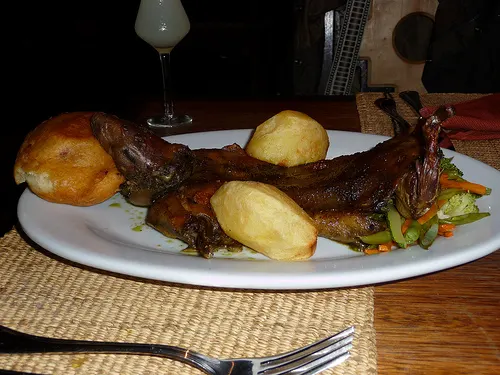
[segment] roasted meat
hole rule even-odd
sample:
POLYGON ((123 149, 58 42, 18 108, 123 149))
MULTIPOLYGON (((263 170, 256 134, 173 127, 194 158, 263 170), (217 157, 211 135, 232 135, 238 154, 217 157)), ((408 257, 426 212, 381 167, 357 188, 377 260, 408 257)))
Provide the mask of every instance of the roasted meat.
POLYGON ((439 160, 437 139, 440 129, 439 123, 453 113, 442 108, 438 113, 417 126, 415 131, 398 135, 366 151, 294 167, 278 166, 252 158, 239 145, 232 145, 219 149, 206 149, 192 150, 185 146, 164 141, 145 128, 103 113, 96 113, 90 122, 96 137, 115 160, 118 168, 128 179, 122 191, 132 204, 150 205, 146 222, 167 236, 179 238, 208 258, 217 248, 241 246, 222 231, 210 206, 210 198, 225 181, 238 180, 252 180, 274 185, 287 194, 309 213, 316 223, 321 236, 343 242, 358 242, 360 237, 385 229, 385 222, 375 219, 373 213, 382 212, 397 191, 399 205, 407 210, 409 216, 414 216, 426 211, 435 200, 439 178, 439 160))
POLYGON ((454 110, 452 106, 439 108, 432 117, 426 120, 421 118, 416 128, 414 136, 422 141, 423 147, 423 156, 417 159, 414 164, 410 166, 409 172, 405 175, 398 185, 396 192, 396 206, 399 212, 406 218, 418 218, 425 214, 436 200, 439 193, 440 162, 441 154, 439 147, 438 138, 440 131, 442 122, 454 115, 454 110))
POLYGON ((125 177, 126 181, 121 188, 121 193, 132 203, 139 206, 149 206, 153 200, 159 197, 163 191, 176 187, 191 176, 193 169, 194 154, 186 145, 170 144, 165 148, 165 142, 147 129, 110 115, 97 112, 91 119, 91 126, 95 136, 106 151, 112 156, 118 169, 125 177))

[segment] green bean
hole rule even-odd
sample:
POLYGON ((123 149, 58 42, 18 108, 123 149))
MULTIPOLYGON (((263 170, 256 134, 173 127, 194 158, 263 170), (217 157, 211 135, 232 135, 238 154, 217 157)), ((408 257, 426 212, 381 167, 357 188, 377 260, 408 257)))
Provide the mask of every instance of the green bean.
POLYGON ((401 229, 402 225, 402 221, 399 213, 395 207, 391 204, 388 211, 387 216, 388 221, 390 230, 392 235, 392 237, 399 247, 406 248, 407 244, 404 236, 401 229))
POLYGON ((392 239, 391 234, 390 232, 386 230, 387 231, 382 231, 374 234, 360 237, 361 241, 367 244, 376 245, 386 243, 391 241, 392 239))
POLYGON ((405 239, 408 244, 411 244, 417 241, 419 238, 421 230, 421 226, 419 222, 416 220, 412 220, 412 221, 405 234, 405 239))
POLYGON ((442 223, 460 225, 468 224, 489 216, 490 216, 490 213, 486 212, 482 213, 473 213, 462 215, 452 217, 440 220, 440 223, 442 223))
POLYGON ((427 250, 432 244, 437 237, 439 228, 439 222, 437 216, 432 217, 422 228, 420 235, 419 243, 421 247, 427 250))

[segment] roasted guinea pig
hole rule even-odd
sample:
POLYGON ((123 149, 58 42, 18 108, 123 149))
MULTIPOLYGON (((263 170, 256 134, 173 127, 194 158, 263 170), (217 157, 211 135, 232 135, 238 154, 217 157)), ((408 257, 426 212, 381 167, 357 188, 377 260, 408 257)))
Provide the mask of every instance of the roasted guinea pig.
POLYGON ((198 251, 205 257, 211 257, 216 249, 223 247, 237 247, 241 245, 226 234, 220 227, 210 204, 210 198, 224 182, 236 180, 261 182, 272 185, 284 192, 309 214, 316 224, 320 236, 347 243, 359 241, 359 237, 375 233, 385 228, 385 221, 377 219, 391 200, 396 199, 398 206, 408 215, 416 218, 426 212, 436 199, 439 185, 439 149, 437 141, 441 123, 453 113, 443 107, 432 116, 420 123, 411 131, 404 132, 377 145, 367 151, 292 167, 286 167, 272 164, 252 158, 239 145, 232 145, 219 149, 205 149, 191 150, 186 146, 170 143, 156 136, 146 128, 103 113, 96 113, 90 121, 94 134, 115 161, 117 167, 126 178, 124 194, 133 204, 149 205, 146 222, 167 236, 179 238, 198 251))

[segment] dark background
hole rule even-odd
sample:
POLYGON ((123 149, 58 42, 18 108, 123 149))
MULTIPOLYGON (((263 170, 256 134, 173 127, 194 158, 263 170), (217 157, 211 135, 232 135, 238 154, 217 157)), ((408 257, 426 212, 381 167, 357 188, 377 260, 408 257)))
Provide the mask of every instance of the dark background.
MULTIPOLYGON (((0 146, 1 195, 9 197, 0 216, 10 216, 15 209, 19 192, 25 187, 15 187, 12 174, 16 153, 27 133, 43 121, 62 112, 79 111, 103 111, 120 115, 123 108, 130 109, 147 99, 162 100, 162 82, 160 61, 157 52, 135 34, 134 25, 140 1, 109 0, 63 1, 28 1, 15 3, 12 12, 4 13, 11 25, 4 36, 10 48, 4 73, 6 101, 0 146)), ((172 52, 172 66, 177 99, 192 98, 239 98, 293 96, 293 48, 296 2, 288 0, 257 0, 246 3, 230 0, 184 0, 183 4, 191 22, 191 31, 172 52)))
MULTIPOLYGON (((32 90, 33 100, 29 116, 38 122, 62 111, 85 110, 112 110, 139 96, 161 97, 162 81, 158 53, 135 34, 134 27, 139 1, 108 0, 104 1, 89 0, 82 2, 33 2, 21 27, 18 61, 25 73, 21 77, 32 90)), ((172 52, 172 61, 177 97, 235 97, 289 95, 293 92, 292 84, 293 14, 293 1, 281 0, 266 1, 256 0, 244 5, 238 1, 221 0, 203 1, 184 0, 183 3, 191 21, 191 31, 172 52)))

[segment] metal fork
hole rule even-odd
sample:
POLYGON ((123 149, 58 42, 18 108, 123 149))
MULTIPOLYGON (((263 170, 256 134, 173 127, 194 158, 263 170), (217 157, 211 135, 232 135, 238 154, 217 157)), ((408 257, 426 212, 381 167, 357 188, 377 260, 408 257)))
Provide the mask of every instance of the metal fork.
POLYGON ((293 351, 269 357, 228 359, 224 360, 210 357, 190 350, 168 345, 74 340, 42 337, 19 332, 0 325, 0 353, 84 353, 148 354, 180 361, 195 367, 210 375, 283 375, 287 374, 300 375, 313 375, 344 362, 350 355, 354 331, 352 326, 334 335, 293 351))
POLYGON ((392 95, 388 92, 384 92, 384 97, 375 100, 374 104, 384 112, 390 117, 392 122, 395 135, 408 132, 412 127, 398 112, 396 107, 396 103, 392 95))

